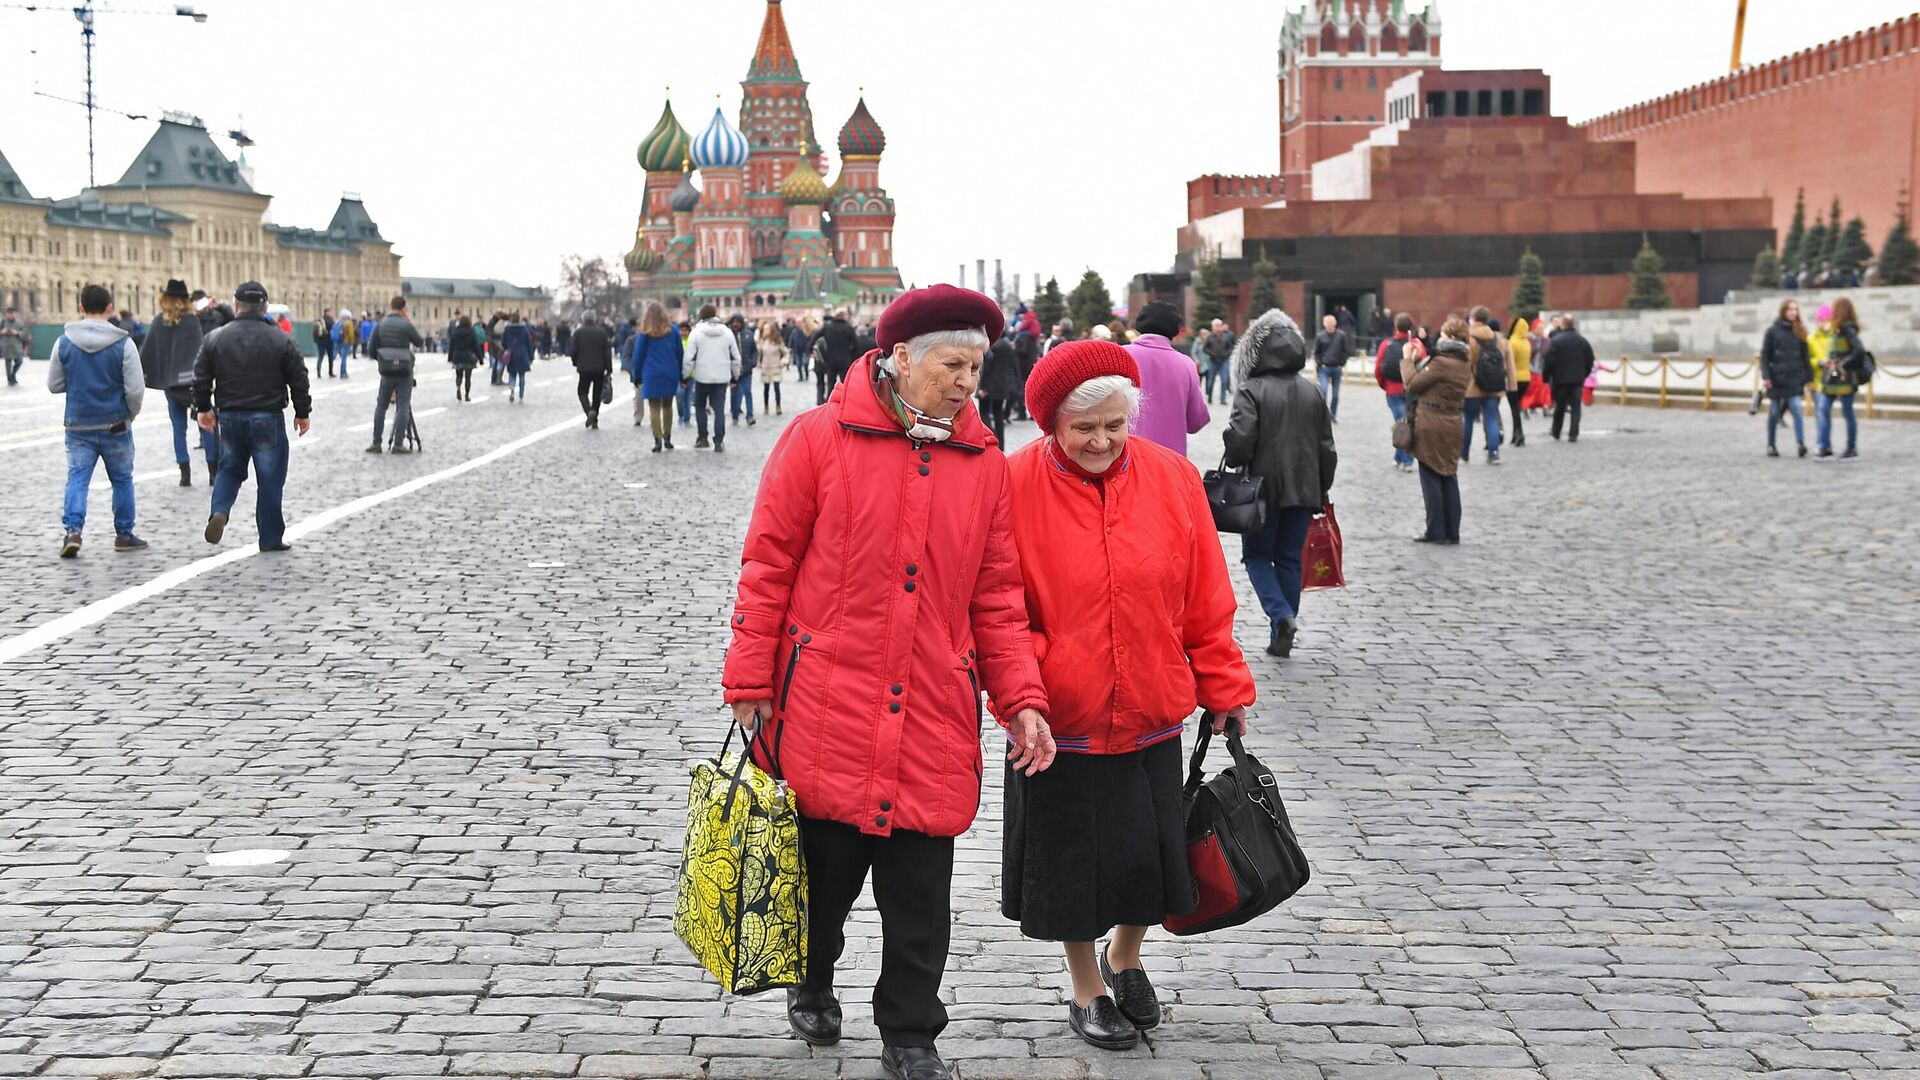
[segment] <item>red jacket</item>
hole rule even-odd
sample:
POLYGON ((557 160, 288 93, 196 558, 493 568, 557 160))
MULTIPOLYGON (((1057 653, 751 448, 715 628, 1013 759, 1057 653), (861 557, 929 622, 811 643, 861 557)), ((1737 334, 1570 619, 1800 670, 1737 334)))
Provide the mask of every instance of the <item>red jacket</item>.
POLYGON ((1397 342, 1404 348, 1411 337, 1410 333, 1396 331, 1391 338, 1381 340, 1376 355, 1375 375, 1376 381, 1388 395, 1403 394, 1405 390, 1398 365, 1394 365, 1392 370, 1387 369, 1386 358, 1389 346, 1397 342))
POLYGON ((1144 438, 1129 438, 1124 459, 1098 484, 1083 480, 1051 459, 1045 438, 1028 444, 1009 458, 1013 495, 1013 530, 1023 573, 1028 616, 1050 707, 1048 720, 1061 752, 1125 754, 1177 736, 1197 705, 1217 712, 1255 702, 1255 684, 1232 632, 1237 601, 1199 474, 1187 459, 1144 438))
POLYGON ((974 819, 982 788, 980 690, 1014 710, 1047 708, 1031 641, 1012 531, 1006 460, 969 402, 947 443, 914 443, 874 392, 872 364, 876 351, 858 361, 824 407, 808 411, 789 424, 766 462, 745 544, 723 680, 727 702, 771 698, 774 710, 758 755, 762 766, 789 782, 802 815, 845 823, 882 837, 897 828, 943 837, 963 833, 974 819))

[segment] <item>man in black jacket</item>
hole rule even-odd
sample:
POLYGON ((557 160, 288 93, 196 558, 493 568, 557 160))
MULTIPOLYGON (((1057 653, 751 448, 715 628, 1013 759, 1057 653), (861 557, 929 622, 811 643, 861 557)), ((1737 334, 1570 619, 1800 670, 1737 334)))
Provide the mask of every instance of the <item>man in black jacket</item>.
POLYGON ((1563 419, 1571 411, 1571 426, 1567 436, 1570 443, 1578 440, 1585 381, 1594 369, 1595 359, 1591 345, 1575 328, 1573 316, 1561 315, 1554 318, 1558 328, 1550 334, 1542 369, 1551 386, 1554 414, 1550 434, 1556 441, 1561 438, 1563 419))
POLYGON ((570 355, 577 372, 577 395, 586 418, 584 427, 597 430, 600 405, 610 402, 612 393, 609 377, 612 364, 613 346, 607 330, 596 317, 589 315, 572 333, 569 344, 570 355))
POLYGON ((367 344, 367 350, 377 362, 380 379, 373 422, 372 441, 366 452, 380 454, 387 409, 390 401, 394 407, 391 452, 397 454, 411 453, 406 437, 409 430, 411 393, 414 383, 414 350, 424 348, 424 340, 405 313, 406 297, 397 295, 391 300, 389 312, 374 329, 367 344))
POLYGON ((847 312, 841 309, 826 320, 818 335, 822 348, 821 365, 825 372, 820 382, 821 391, 818 404, 824 404, 834 387, 843 380, 857 357, 857 332, 847 320, 847 312))
POLYGON ((252 462, 257 482, 256 517, 261 551, 288 551, 281 504, 289 457, 283 412, 291 399, 295 413, 294 428, 301 437, 310 430, 311 399, 305 362, 291 338, 266 320, 267 291, 257 282, 246 282, 236 290, 236 318, 205 337, 195 362, 193 396, 201 428, 218 435, 219 459, 212 490, 211 511, 204 534, 209 543, 219 543, 239 489, 252 462))

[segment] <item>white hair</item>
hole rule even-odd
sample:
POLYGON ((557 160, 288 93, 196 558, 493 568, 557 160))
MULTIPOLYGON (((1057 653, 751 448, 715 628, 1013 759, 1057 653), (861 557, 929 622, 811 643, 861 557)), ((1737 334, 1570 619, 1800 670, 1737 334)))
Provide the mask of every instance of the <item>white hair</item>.
POLYGON ((906 343, 910 362, 917 363, 932 349, 946 347, 970 348, 984 351, 990 343, 984 328, 967 328, 969 329, 932 331, 912 337, 906 343))
POLYGON ((1101 405, 1117 394, 1126 400, 1129 426, 1137 419, 1142 399, 1141 389, 1125 376, 1109 375, 1094 378, 1079 385, 1064 398, 1058 410, 1060 417, 1085 412, 1101 405))

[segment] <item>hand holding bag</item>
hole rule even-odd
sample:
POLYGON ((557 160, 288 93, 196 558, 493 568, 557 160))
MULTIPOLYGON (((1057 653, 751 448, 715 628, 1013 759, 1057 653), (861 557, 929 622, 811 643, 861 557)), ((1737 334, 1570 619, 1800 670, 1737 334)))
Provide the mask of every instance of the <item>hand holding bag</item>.
POLYGON ((1302 590, 1310 590, 1345 587, 1346 583, 1343 571, 1343 538, 1331 503, 1325 503, 1320 515, 1314 518, 1309 527, 1302 549, 1302 590))
POLYGON ((798 810, 785 786, 754 765, 744 740, 737 762, 728 760, 727 749, 738 726, 730 723, 728 737, 714 758, 696 761, 688 801, 688 823, 679 874, 674 921, 675 934, 728 993, 747 994, 799 984, 805 973, 808 950, 806 874, 799 835, 798 810))
POLYGON ((1242 925, 1274 908, 1310 881, 1310 866, 1293 833, 1273 773, 1246 751, 1239 735, 1229 731, 1225 738, 1235 764, 1204 783, 1202 769, 1211 737, 1212 713, 1202 718, 1183 794, 1189 863, 1196 903, 1190 914, 1169 916, 1163 924, 1170 933, 1185 936, 1242 925))
POLYGON ((1223 457, 1221 466, 1204 474, 1203 485, 1216 528, 1220 532, 1246 534, 1259 532, 1265 528, 1266 514, 1262 477, 1249 475, 1245 469, 1226 470, 1223 457))

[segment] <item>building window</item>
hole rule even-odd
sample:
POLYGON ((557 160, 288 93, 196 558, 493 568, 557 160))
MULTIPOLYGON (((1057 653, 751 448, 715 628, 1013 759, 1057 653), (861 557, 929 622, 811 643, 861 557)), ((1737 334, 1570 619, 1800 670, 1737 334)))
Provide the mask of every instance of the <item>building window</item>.
POLYGON ((1470 91, 1465 90, 1454 91, 1451 115, 1458 117, 1472 116, 1470 91))
POLYGON ((1482 90, 1477 92, 1476 97, 1477 110, 1476 115, 1481 116, 1493 116, 1493 92, 1489 90, 1482 90))
POLYGON ((1426 113, 1429 118, 1442 118, 1448 115, 1447 104, 1447 94, 1443 91, 1431 91, 1426 94, 1426 113))
POLYGON ((1338 91, 1343 90, 1343 76, 1341 72, 1335 71, 1334 76, 1333 90, 1338 91))
POLYGON ((1528 89, 1523 92, 1522 99, 1522 111, 1525 116, 1538 116, 1544 113, 1544 93, 1538 89, 1528 89))
POLYGON ((1516 115, 1516 92, 1511 89, 1505 89, 1500 92, 1500 110, 1499 115, 1504 116, 1516 115))
POLYGON ((1375 73, 1369 72, 1367 82, 1367 90, 1372 91, 1377 90, 1377 77, 1375 73))

